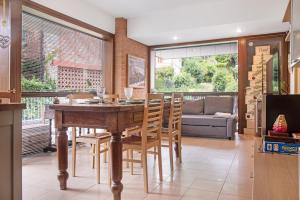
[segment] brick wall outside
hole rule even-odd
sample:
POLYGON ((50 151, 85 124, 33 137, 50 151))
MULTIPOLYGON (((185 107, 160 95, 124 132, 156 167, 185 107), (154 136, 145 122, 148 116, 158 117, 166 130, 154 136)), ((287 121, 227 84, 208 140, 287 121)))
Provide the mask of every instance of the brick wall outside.
POLYGON ((144 98, 147 93, 148 84, 149 84, 148 76, 149 70, 148 72, 149 66, 149 48, 145 45, 131 39, 127 38, 127 20, 123 18, 116 18, 115 37, 115 93, 121 95, 119 96, 124 97, 124 87, 128 87, 127 80, 127 55, 131 55, 145 59, 146 66, 145 73, 146 71, 145 78, 145 88, 134 88, 134 92, 133 97, 136 98, 144 98))

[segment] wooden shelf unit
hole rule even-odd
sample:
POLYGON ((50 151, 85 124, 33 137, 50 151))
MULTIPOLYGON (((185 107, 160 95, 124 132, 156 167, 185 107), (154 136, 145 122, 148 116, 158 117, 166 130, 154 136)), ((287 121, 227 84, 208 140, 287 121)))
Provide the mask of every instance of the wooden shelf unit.
POLYGON ((289 199, 294 200, 299 199, 299 188, 298 155, 289 155, 266 153, 261 153, 262 142, 262 138, 256 138, 255 142, 254 151, 254 177, 253 196, 253 200, 278 200, 289 199))

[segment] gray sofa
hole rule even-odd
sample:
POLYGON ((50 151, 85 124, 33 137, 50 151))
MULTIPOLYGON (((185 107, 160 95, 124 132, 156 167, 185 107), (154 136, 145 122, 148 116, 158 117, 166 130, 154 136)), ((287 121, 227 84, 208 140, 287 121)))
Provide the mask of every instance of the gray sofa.
POLYGON ((190 101, 185 101, 183 106, 182 127, 182 135, 189 136, 200 136, 211 137, 226 138, 231 139, 235 136, 237 121, 237 97, 229 96, 208 96, 203 99, 190 101))

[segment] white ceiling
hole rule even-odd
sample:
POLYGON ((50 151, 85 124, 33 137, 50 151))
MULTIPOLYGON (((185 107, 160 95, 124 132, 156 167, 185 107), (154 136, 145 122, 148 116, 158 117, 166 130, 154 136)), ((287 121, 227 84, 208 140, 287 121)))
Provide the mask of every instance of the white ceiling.
MULTIPOLYGON (((105 12, 100 10, 99 7, 96 7, 89 3, 85 2, 82 0, 32 0, 35 2, 39 4, 41 4, 49 8, 57 11, 72 17, 80 20, 87 23, 100 28, 109 32, 114 33, 115 27, 114 28, 115 22, 115 20, 113 16, 105 12)), ((56 21, 58 20, 53 20, 56 21)))
POLYGON ((238 36, 279 32, 288 30, 288 25, 281 22, 288 0, 85 0, 86 2, 115 17, 124 17, 128 19, 128 36, 133 39, 148 45, 152 45, 181 42, 205 40, 238 36), (241 33, 237 33, 237 28, 241 29, 241 33), (172 38, 175 36, 179 37, 176 41, 172 38))

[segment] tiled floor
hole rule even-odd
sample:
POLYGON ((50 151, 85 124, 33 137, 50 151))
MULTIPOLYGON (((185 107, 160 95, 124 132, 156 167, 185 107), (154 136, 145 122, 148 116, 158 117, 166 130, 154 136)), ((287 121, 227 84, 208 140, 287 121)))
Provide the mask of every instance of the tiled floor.
MULTIPOLYGON (((168 152, 166 148, 163 149, 163 167, 164 181, 159 183, 157 164, 151 155, 148 158, 150 194, 143 193, 143 182, 142 169, 139 164, 135 164, 135 175, 131 175, 129 169, 124 166, 123 175, 123 179, 124 189, 122 195, 122 200, 142 200, 140 199, 150 200, 250 200, 252 195, 253 173, 253 161, 252 157, 253 147, 253 141, 251 137, 247 136, 239 136, 233 141, 218 139, 190 138, 184 138, 183 145, 183 164, 175 164, 175 171, 172 177, 169 168, 168 152)), ((108 200, 113 199, 107 181, 107 164, 101 163, 102 167, 101 172, 101 184, 96 184, 95 175, 95 170, 91 169, 90 155, 88 156, 89 149, 83 146, 79 148, 78 154, 77 177, 70 176, 68 183, 69 190, 65 191, 60 191, 56 177, 57 171, 56 155, 52 153, 44 154, 32 157, 28 157, 23 160, 23 200, 75 200, 108 200)))

